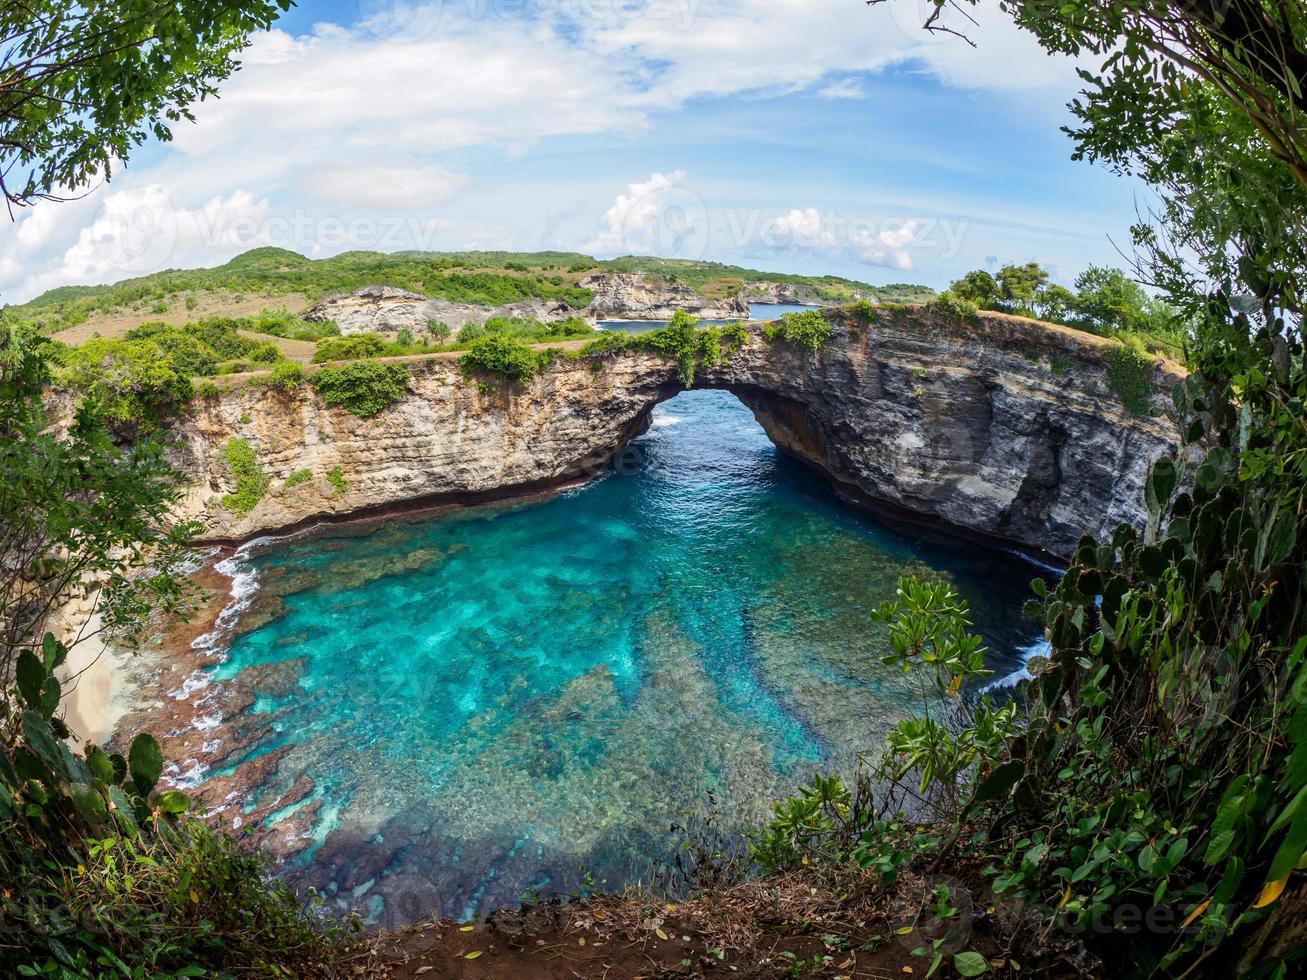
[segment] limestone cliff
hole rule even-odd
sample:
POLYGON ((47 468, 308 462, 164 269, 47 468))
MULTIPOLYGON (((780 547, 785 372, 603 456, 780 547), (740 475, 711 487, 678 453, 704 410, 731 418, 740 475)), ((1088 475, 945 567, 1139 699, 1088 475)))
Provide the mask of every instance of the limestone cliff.
POLYGON ((343 334, 366 332, 393 334, 406 329, 420 340, 431 322, 445 323, 454 332, 468 322, 482 323, 492 316, 522 316, 549 322, 582 314, 563 303, 532 300, 500 307, 482 306, 431 298, 395 287, 381 285, 364 287, 349 294, 328 298, 303 313, 304 320, 320 321, 335 320, 343 334))
MULTIPOLYGON (((715 366, 700 366, 694 387, 728 388, 751 408, 777 446, 824 472, 848 500, 891 515, 1065 558, 1082 532, 1103 533, 1122 521, 1140 524, 1143 481, 1150 462, 1177 449, 1167 420, 1130 415, 1106 383, 1112 349, 1098 337, 994 313, 960 324, 920 310, 878 311, 871 322, 834 312, 832 341, 813 355, 750 326, 746 345, 715 366)), ((185 508, 203 520, 210 540, 238 540, 296 525, 429 503, 463 503, 541 490, 593 476, 647 425, 653 406, 682 390, 671 362, 646 352, 626 352, 591 361, 563 358, 527 385, 489 385, 463 379, 452 356, 413 361, 410 393, 371 420, 325 406, 306 384, 289 393, 251 384, 202 403, 174 425, 178 463, 195 481, 185 508), (272 482, 265 497, 243 517, 224 508, 219 497, 234 487, 220 450, 232 435, 251 443, 272 482), (312 477, 286 485, 287 476, 306 468, 312 477), (344 484, 327 478, 338 467, 344 484)), ((1159 406, 1178 373, 1159 364, 1153 370, 1159 406)))
POLYGON ((749 318, 748 303, 739 294, 720 301, 709 300, 687 285, 673 283, 659 284, 638 273, 598 272, 584 277, 577 284, 594 292, 594 299, 586 311, 596 319, 638 319, 667 320, 677 311, 687 312, 698 318, 711 319, 749 318))
MULTIPOLYGON (((761 281, 748 283, 742 292, 745 299, 750 302, 766 304, 805 304, 823 306, 831 306, 840 304, 820 298, 813 289, 807 286, 801 287, 790 283, 761 281)), ((871 302, 876 302, 875 296, 861 296, 871 302)))

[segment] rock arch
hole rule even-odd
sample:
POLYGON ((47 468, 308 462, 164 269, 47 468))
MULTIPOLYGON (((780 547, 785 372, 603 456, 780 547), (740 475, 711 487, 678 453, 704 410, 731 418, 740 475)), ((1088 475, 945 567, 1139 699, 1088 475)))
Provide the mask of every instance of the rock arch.
MULTIPOLYGON (((691 387, 728 389, 750 408, 777 447, 823 472, 847 501, 896 519, 936 526, 1056 558, 1067 557, 1081 534, 1142 521, 1142 485, 1152 460, 1177 450, 1168 420, 1130 414, 1106 381, 1114 347, 1106 340, 1068 329, 993 313, 958 323, 917 308, 874 308, 870 316, 831 311, 832 338, 811 355, 750 325, 747 343, 716 365, 700 365, 691 387)), ((370 420, 324 406, 306 385, 290 394, 252 385, 206 403, 175 424, 179 461, 195 482, 186 510, 204 520, 207 540, 232 541, 314 522, 536 493, 594 476, 648 424, 653 407, 683 390, 673 363, 647 352, 621 352, 593 360, 562 358, 526 386, 488 388, 463 380, 452 357, 414 361, 411 394, 370 420), (232 434, 253 443, 273 483, 267 496, 247 515, 232 515, 214 501, 230 482, 217 452, 232 434), (306 467, 316 479, 283 488, 284 477, 306 467), (322 477, 339 466, 346 488, 338 493, 322 477)), ((1153 366, 1154 403, 1160 406, 1181 372, 1161 362, 1153 366)))

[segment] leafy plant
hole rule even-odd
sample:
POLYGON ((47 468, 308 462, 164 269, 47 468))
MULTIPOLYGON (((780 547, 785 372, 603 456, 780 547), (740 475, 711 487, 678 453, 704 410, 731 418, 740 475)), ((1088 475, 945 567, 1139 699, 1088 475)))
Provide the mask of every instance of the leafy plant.
POLYGON ((306 467, 295 470, 286 477, 283 483, 283 488, 290 488, 311 482, 312 478, 312 471, 306 467))
POLYGON ((346 492, 347 486, 347 482, 342 469, 340 466, 336 466, 326 474, 326 478, 329 484, 333 487, 334 496, 341 496, 346 492))
POLYGON ((317 345, 312 358, 313 363, 376 357, 386 353, 387 343, 383 337, 374 333, 361 333, 321 340, 317 345))
POLYGON ((801 312, 790 312, 782 315, 780 319, 764 325, 764 334, 770 339, 779 339, 802 346, 809 354, 814 353, 826 344, 831 336, 832 328, 825 316, 819 310, 809 310, 801 312))
POLYGON ((81 346, 63 352, 59 381, 84 394, 113 422, 125 426, 153 429, 192 397, 193 387, 189 373, 178 368, 164 350, 152 340, 113 340, 93 338, 81 346))
POLYGON ((1135 415, 1148 415, 1151 409, 1153 360, 1137 340, 1131 338, 1117 344, 1113 352, 1107 375, 1108 386, 1117 394, 1128 411, 1135 415))
POLYGON ((4 38, 6 78, 29 80, 22 86, 7 85, 0 94, 0 172, 22 175, 2 189, 9 203, 22 207, 44 198, 55 198, 109 176, 114 165, 149 138, 169 140, 169 123, 190 118, 189 105, 215 93, 215 83, 229 75, 237 65, 235 57, 252 33, 268 28, 290 0, 246 0, 217 7, 197 0, 188 0, 163 8, 146 0, 127 0, 111 8, 35 0, 22 6, 0 8, 0 38, 4 38), (169 51, 167 58, 156 57, 158 50, 169 51))
POLYGON ((339 367, 325 366, 310 377, 310 384, 327 405, 342 407, 361 418, 371 418, 407 394, 410 377, 407 367, 399 364, 384 364, 362 360, 339 367))
POLYGON ((223 458, 236 484, 235 492, 222 496, 222 505, 229 510, 242 515, 249 513, 264 497, 271 483, 271 479, 258 461, 256 452, 250 444, 240 438, 231 437, 224 446, 223 458))
POLYGON ((305 372, 303 367, 295 361, 283 360, 274 365, 267 377, 266 382, 269 386, 288 392, 293 390, 300 386, 305 380, 305 372))
POLYGON ((467 352, 460 357, 458 365, 466 378, 479 374, 496 376, 513 382, 522 383, 536 376, 543 369, 544 357, 523 342, 501 333, 490 333, 473 342, 467 352))
POLYGON ((974 319, 978 312, 978 307, 976 303, 949 290, 938 295, 928 304, 928 308, 948 319, 958 321, 974 319))

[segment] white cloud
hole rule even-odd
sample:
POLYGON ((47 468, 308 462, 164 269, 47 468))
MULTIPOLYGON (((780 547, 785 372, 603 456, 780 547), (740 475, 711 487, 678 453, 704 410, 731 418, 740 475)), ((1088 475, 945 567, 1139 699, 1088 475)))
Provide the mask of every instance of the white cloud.
POLYGON ((909 250, 914 243, 921 228, 921 222, 909 219, 897 228, 887 228, 877 232, 866 229, 858 229, 851 236, 849 252, 851 257, 865 264, 888 267, 903 270, 912 270, 913 264, 909 250))
POLYGON ((680 185, 685 175, 677 169, 670 174, 652 173, 647 180, 629 183, 625 193, 619 194, 601 218, 595 237, 582 246, 580 250, 603 256, 626 254, 656 254, 666 257, 699 258, 705 253, 709 233, 707 209, 703 201, 694 191, 680 185))
POLYGON ((865 219, 847 219, 834 212, 821 213, 815 208, 793 209, 763 223, 758 236, 758 246, 774 252, 806 252, 830 255, 838 254, 862 264, 908 270, 914 268, 910 249, 915 245, 923 226, 921 221, 914 219, 887 222, 879 228, 865 219))
POLYGON ((831 100, 861 100, 866 98, 866 91, 854 78, 846 78, 832 83, 818 90, 817 94, 824 99, 831 100))
MULTIPOLYGON (((218 264, 246 249, 265 243, 269 209, 267 199, 256 200, 249 192, 237 191, 224 198, 215 196, 198 209, 177 208, 163 185, 153 184, 105 195, 93 220, 78 233, 76 240, 44 268, 28 268, 24 291, 30 294, 60 285, 108 283, 159 269, 218 264)), ((12 257, 0 256, 0 265, 12 257)))

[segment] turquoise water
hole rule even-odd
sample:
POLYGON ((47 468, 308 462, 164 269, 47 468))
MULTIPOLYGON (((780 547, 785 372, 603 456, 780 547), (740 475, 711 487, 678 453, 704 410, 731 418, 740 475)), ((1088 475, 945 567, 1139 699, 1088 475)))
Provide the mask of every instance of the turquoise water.
POLYGON ((1039 631, 1017 614, 1034 568, 960 543, 899 534, 840 504, 820 478, 775 451, 747 409, 725 391, 685 392, 656 409, 652 431, 634 442, 615 471, 587 486, 533 503, 461 511, 453 516, 333 529, 285 542, 242 560, 260 584, 256 600, 243 614, 220 677, 259 665, 262 688, 256 708, 268 730, 255 752, 291 745, 268 789, 282 789, 302 774, 312 779, 319 808, 310 843, 292 873, 377 922, 400 923, 434 907, 461 917, 515 902, 528 890, 565 893, 580 889, 586 872, 613 887, 650 878, 676 842, 671 825, 711 817, 729 833, 764 818, 770 803, 820 766, 845 772, 912 703, 913 689, 877 661, 886 645, 866 611, 890 595, 903 574, 944 574, 969 600, 999 676, 1017 669, 1039 631))
MULTIPOLYGON (((756 321, 777 319, 787 312, 800 312, 817 308, 810 305, 749 303, 750 320, 756 321)), ((656 329, 666 326, 668 321, 642 320, 599 320, 599 326, 608 329, 638 333, 656 329)), ((705 319, 698 322, 704 325, 719 325, 734 322, 733 320, 705 319)))

